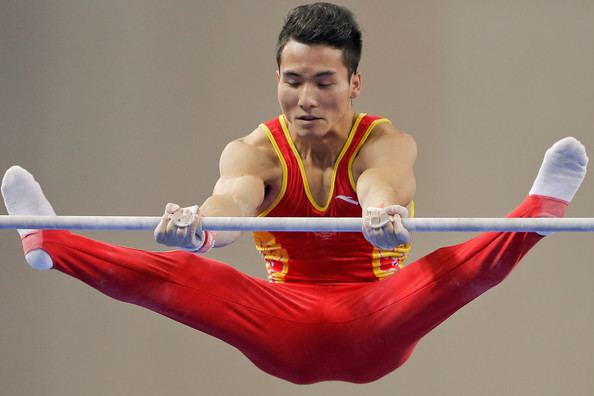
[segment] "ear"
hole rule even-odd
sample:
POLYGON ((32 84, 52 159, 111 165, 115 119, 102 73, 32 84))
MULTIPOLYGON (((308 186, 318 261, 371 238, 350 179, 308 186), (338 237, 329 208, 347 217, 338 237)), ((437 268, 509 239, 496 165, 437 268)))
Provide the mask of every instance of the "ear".
POLYGON ((353 99, 357 98, 359 96, 361 89, 361 74, 357 72, 354 72, 351 78, 350 85, 351 93, 349 98, 353 99))
POLYGON ((277 68, 276 73, 276 79, 278 83, 280 80, 280 72, 277 68))

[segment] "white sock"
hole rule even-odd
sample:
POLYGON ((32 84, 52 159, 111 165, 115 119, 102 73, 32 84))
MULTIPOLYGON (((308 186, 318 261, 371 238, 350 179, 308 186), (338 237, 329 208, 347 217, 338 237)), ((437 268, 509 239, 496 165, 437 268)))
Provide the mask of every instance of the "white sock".
POLYGON ((570 203, 579 188, 586 174, 588 159, 585 148, 578 140, 572 137, 567 137, 558 141, 546 151, 543 162, 537 176, 531 189, 528 195, 539 195, 556 198, 570 203))
MULTIPOLYGON (((26 215, 53 216, 55 213, 51 205, 44 195, 40 186, 29 172, 18 166, 13 166, 7 170, 2 181, 1 190, 7 211, 9 215, 26 215)), ((34 268, 39 270, 43 270, 52 268, 53 262, 47 253, 41 249, 35 249, 28 253, 25 257, 28 263, 34 268)), ((28 229, 21 229, 17 230, 22 238, 23 237, 35 231, 28 229)))

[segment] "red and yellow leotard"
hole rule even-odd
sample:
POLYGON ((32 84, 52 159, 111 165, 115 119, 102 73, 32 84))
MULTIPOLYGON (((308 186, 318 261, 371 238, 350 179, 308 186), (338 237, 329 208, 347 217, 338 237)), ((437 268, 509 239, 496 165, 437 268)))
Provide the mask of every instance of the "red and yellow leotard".
MULTIPOLYGON (((265 259, 269 280, 273 282, 320 282, 324 283, 361 282, 375 281, 392 275, 404 266, 403 262, 411 245, 401 246, 393 250, 384 250, 376 248, 366 241, 361 233, 300 233, 278 232, 256 232, 253 236, 258 249, 265 259)), ((312 196, 299 154, 291 139, 284 116, 280 116, 260 125, 267 134, 276 151, 283 169, 283 180, 280 194, 270 207, 263 211, 259 216, 280 217, 361 217, 362 209, 357 200, 356 185, 352 172, 352 164, 361 147, 378 124, 389 123, 388 119, 364 114, 359 114, 334 165, 328 200, 321 207, 312 196)))

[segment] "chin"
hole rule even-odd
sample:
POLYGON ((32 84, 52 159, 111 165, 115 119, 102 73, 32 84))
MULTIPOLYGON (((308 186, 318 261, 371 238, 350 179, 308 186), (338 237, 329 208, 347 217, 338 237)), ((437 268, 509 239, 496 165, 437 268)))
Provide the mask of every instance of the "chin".
POLYGON ((311 127, 313 128, 296 126, 295 129, 297 135, 303 138, 317 138, 322 137, 325 135, 325 131, 318 127, 319 128, 311 127))
POLYGON ((301 120, 294 120, 293 127, 298 135, 302 137, 319 137, 323 136, 326 132, 322 125, 321 126, 319 121, 313 122, 305 122, 301 120))

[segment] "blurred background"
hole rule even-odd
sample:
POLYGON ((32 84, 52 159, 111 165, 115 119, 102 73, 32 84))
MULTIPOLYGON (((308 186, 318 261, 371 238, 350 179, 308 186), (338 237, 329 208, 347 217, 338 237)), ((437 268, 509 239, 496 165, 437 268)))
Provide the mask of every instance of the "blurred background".
MULTIPOLYGON (((166 202, 190 205, 207 198, 218 175, 218 155, 227 142, 245 134, 280 112, 276 99, 274 45, 285 14, 300 2, 290 1, 14 1, 0 1, 0 170, 19 163, 36 176, 59 215, 160 215, 166 202)), ((334 382, 295 387, 259 371, 241 353, 219 341, 146 310, 112 300, 77 281, 56 272, 37 273, 25 264, 16 232, 0 230, 0 395, 187 395, 348 395, 397 393, 404 395, 528 395, 594 395, 594 264, 594 235, 551 235, 531 252, 505 282, 473 302, 427 336, 405 366, 380 380, 363 386, 334 382)), ((362 96, 354 103, 357 110, 383 115, 416 138, 419 147, 417 207, 418 217, 476 217, 503 216, 527 194, 546 148, 561 137, 572 135, 581 140, 594 157, 594 2, 588 1, 343 1, 357 16, 364 33, 362 96)), ((265 278, 265 270, 247 235, 235 245, 208 254, 255 276, 265 278)), ((469 239, 470 234, 418 234, 409 262, 439 247, 469 239)), ((148 233, 84 233, 109 242, 150 250, 162 250, 148 233)), ((567 216, 594 217, 594 175, 588 175, 567 216)))

